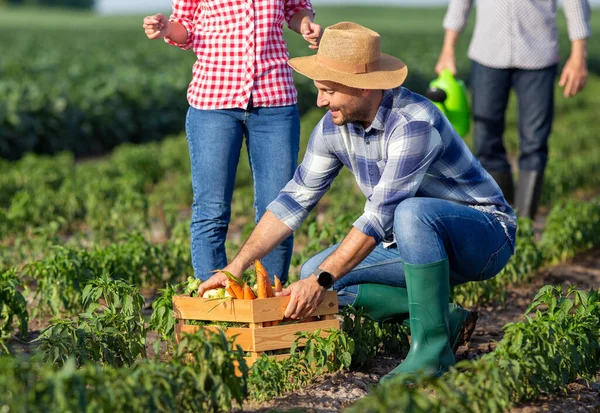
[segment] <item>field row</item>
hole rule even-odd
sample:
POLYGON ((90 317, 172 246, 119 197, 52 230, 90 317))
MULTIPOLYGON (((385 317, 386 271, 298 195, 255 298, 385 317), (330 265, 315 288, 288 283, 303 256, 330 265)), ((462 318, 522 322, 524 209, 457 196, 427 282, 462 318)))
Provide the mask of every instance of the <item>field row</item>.
MULTIPOLYGON (((132 412, 155 405, 157 411, 171 411, 175 408, 229 409, 234 401, 240 403, 251 395, 256 400, 265 400, 306 385, 323 372, 358 367, 375 355, 382 345, 389 351, 406 351, 406 329, 395 324, 379 326, 351 310, 345 314, 342 333, 335 332, 325 339, 318 337, 318 332, 300 337, 314 343, 297 352, 287 362, 264 358, 252 366, 252 375, 243 365, 244 352, 233 350, 222 335, 196 336, 187 338, 180 347, 175 346, 169 361, 146 360, 145 345, 148 328, 158 329, 164 339, 172 340, 172 330, 159 330, 171 327, 171 298, 175 291, 185 293, 185 284, 168 288, 153 304, 153 319, 148 327, 142 316, 143 299, 135 287, 104 274, 89 280, 79 295, 84 312, 77 317, 55 318, 36 341, 39 345, 38 359, 23 361, 3 358, 0 363, 4 379, 0 381, 2 403, 18 406, 28 403, 43 403, 54 411, 73 409, 83 400, 89 405, 130 406, 132 412), (151 385, 140 377, 150 370, 164 379, 151 385), (194 360, 183 368, 184 347, 194 351, 194 360), (125 385, 119 389, 108 383, 108 378, 122 380, 125 385), (177 403, 190 403, 189 392, 197 392, 196 404, 188 406, 177 403), (241 366, 242 378, 237 378, 234 373, 234 362, 241 366), (52 390, 57 386, 64 388, 59 399, 52 390), (31 377, 41 378, 33 388, 28 384, 31 377), (124 396, 133 392, 141 395, 133 401, 124 396), (163 323, 155 322, 162 313, 163 323)), ((420 380, 426 389, 392 381, 377 388, 350 410, 381 412, 412 407, 414 411, 465 411, 500 410, 523 398, 529 398, 561 388, 577 377, 592 378, 600 364, 597 348, 600 314, 600 297, 597 293, 571 289, 565 293, 561 288, 548 286, 540 291, 526 313, 535 312, 536 316, 506 327, 506 335, 494 352, 477 360, 460 363, 448 374, 437 380, 420 380), (431 390, 435 390, 436 398, 428 397, 431 390), (574 357, 585 353, 585 358, 574 357)), ((600 243, 600 199, 589 202, 572 202, 554 208, 548 219, 548 231, 539 245, 543 257, 529 255, 528 262, 514 272, 517 284, 526 281, 531 272, 544 263, 558 262, 600 243), (578 232, 556 226, 566 215, 579 228, 578 232)), ((10 308, 3 306, 1 313, 11 319, 10 308)), ((12 283, 25 277, 12 273, 12 283)), ((505 288, 516 285, 505 279, 505 288)), ((24 304, 25 300, 12 300, 24 304)))

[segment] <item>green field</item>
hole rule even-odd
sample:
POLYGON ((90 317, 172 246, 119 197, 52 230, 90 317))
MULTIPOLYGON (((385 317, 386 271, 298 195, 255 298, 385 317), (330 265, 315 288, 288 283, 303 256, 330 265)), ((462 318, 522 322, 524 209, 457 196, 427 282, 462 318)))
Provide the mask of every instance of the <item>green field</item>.
MULTIPOLYGON (((63 149, 70 149, 77 155, 99 154, 122 142, 139 142, 159 139, 166 134, 181 131, 187 102, 184 96, 194 58, 192 52, 183 52, 160 41, 152 42, 146 39, 141 28, 142 16, 99 17, 85 12, 19 10, 2 9, 5 22, 0 29, 0 43, 7 45, 0 63, 0 89, 7 98, 0 105, 0 156, 15 159, 25 152, 53 153, 63 149)), ((433 70, 441 46, 443 33, 441 26, 444 9, 377 8, 355 7, 322 7, 317 9, 317 21, 324 26, 345 20, 361 23, 381 33, 383 51, 402 58, 410 69, 406 86, 422 94, 434 75, 433 70)), ((598 74, 600 70, 600 42, 589 42, 589 60, 590 78, 587 93, 569 101, 557 99, 557 134, 563 121, 567 123, 573 108, 593 106, 598 102, 598 74)), ((301 76, 295 76, 300 95, 299 106, 302 114, 314 106, 314 91, 309 81, 301 76)), ((459 75, 468 82, 469 64, 466 54, 473 18, 462 37, 457 50, 459 75)), ((312 53, 299 36, 287 30, 286 35, 292 57, 312 53)), ((562 56, 568 55, 569 44, 565 31, 564 16, 559 12, 562 56)), ((514 116, 509 116, 508 141, 510 149, 515 150, 514 116)), ((596 32, 599 12, 595 10, 592 20, 596 32)))
MULTIPOLYGON (((143 16, 99 17, 86 12, 1 9, 0 57, 0 410, 24 412, 43 406, 51 412, 107 411, 225 411, 247 399, 261 401, 310 385, 322 372, 360 368, 382 351, 405 352, 408 331, 394 324, 380 325, 346 314, 344 331, 327 339, 312 337, 314 344, 284 363, 266 359, 254 365, 251 377, 235 378, 232 365, 244 356, 218 335, 192 338, 184 344, 199 357, 190 363, 184 350, 173 342, 172 294, 189 293, 190 260, 189 229, 192 197, 189 158, 183 127, 187 105, 185 94, 195 55, 145 38, 141 25, 143 16), (163 346, 158 359, 150 357, 151 343, 163 346), (26 332, 42 334, 34 344, 26 332)), ((490 356, 473 360, 427 387, 383 386, 353 411, 386 411, 386 402, 403 411, 443 411, 444 406, 455 411, 499 411, 518 401, 563 388, 578 377, 592 379, 600 366, 600 295, 578 291, 565 298, 558 290, 544 289, 536 302, 540 311, 529 323, 516 323, 490 356), (511 344, 517 339, 529 344, 524 351, 511 344)), ((600 244, 600 200, 583 201, 598 194, 600 186, 600 133, 596 125, 600 106, 600 41, 589 42, 589 78, 587 88, 575 98, 565 99, 556 87, 556 110, 549 165, 542 199, 547 215, 541 241, 535 240, 530 220, 520 220, 516 254, 500 274, 487 282, 466 284, 453 290, 454 299, 465 306, 501 305, 512 288, 530 283, 538 269, 560 263, 600 244)), ((406 86, 422 94, 431 79, 442 41, 444 9, 414 9, 374 7, 318 7, 316 20, 325 26, 341 21, 355 21, 381 33, 383 51, 403 59, 410 68, 406 86)), ((328 193, 297 232, 291 274, 293 280, 305 259, 342 239, 363 208, 364 200, 348 170, 342 172, 328 193)), ((227 249, 231 258, 254 226, 252 178, 246 156, 241 157, 238 170, 227 249)), ((296 76, 302 120, 302 149, 323 111, 315 108, 315 90, 309 80, 296 76)), ((507 118, 506 143, 511 157, 517 157, 516 101, 512 97, 507 118)), ((457 48, 459 75, 469 83, 469 63, 466 55, 473 19, 457 48)), ((299 36, 286 30, 291 57, 313 53, 299 36)), ((563 62, 569 51, 563 15, 559 13, 563 62)), ((600 10, 592 15, 593 33, 600 32, 600 10)))

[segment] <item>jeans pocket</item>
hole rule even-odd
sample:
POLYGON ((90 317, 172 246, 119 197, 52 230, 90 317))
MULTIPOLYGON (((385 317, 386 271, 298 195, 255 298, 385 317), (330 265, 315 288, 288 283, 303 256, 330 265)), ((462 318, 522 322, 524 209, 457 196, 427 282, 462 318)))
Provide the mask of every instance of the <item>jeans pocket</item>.
POLYGON ((495 252, 491 255, 485 267, 481 272, 479 277, 480 281, 484 281, 489 279, 493 277, 499 273, 505 266, 512 255, 511 245, 508 239, 506 239, 505 243, 495 252))

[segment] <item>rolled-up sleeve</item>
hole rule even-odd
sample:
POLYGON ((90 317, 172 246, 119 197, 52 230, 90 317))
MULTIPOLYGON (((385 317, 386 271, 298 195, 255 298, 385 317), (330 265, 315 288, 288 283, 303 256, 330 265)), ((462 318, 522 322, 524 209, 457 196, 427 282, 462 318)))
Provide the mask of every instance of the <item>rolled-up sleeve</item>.
POLYGON ((443 25, 444 29, 457 31, 460 32, 463 30, 466 25, 467 21, 472 5, 472 0, 450 0, 448 7, 447 12, 443 21, 443 25))
POLYGON ((171 45, 176 46, 184 50, 188 50, 192 48, 194 43, 194 16, 199 4, 199 0, 172 0, 172 13, 169 19, 171 21, 179 23, 184 26, 187 32, 187 38, 185 44, 179 44, 172 41, 171 39, 165 38, 165 42, 171 45))
POLYGON ((304 159, 297 169, 293 177, 281 191, 278 196, 267 208, 291 229, 294 231, 298 228, 321 198, 329 189, 333 180, 337 176, 343 165, 334 152, 330 150, 321 131, 321 122, 315 129, 310 139, 304 159))
POLYGON ((440 133, 427 122, 423 121, 412 121, 397 128, 390 138, 387 150, 388 157, 379 182, 374 188, 372 194, 367 197, 364 212, 354 223, 354 227, 365 234, 374 238, 376 242, 380 242, 390 237, 393 232, 394 211, 400 202, 415 195, 422 182, 423 177, 430 166, 440 155, 443 149, 440 133))
POLYGON ((563 8, 567 23, 569 37, 571 41, 587 38, 591 36, 590 18, 591 14, 591 10, 589 2, 586 0, 563 0, 563 8))
POLYGON ((284 13, 288 28, 292 19, 295 14, 302 10, 310 10, 314 17, 315 13, 310 0, 285 0, 284 7, 284 13))

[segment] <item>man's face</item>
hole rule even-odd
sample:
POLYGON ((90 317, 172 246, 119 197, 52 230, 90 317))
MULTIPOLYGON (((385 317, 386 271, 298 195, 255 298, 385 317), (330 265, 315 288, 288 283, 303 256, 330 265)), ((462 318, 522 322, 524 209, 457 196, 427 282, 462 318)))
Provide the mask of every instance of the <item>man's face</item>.
POLYGON ((350 122, 363 121, 370 121, 368 107, 364 98, 365 90, 353 88, 329 81, 313 81, 318 91, 317 102, 317 107, 323 107, 329 110, 332 116, 332 120, 336 125, 341 126, 350 122))

